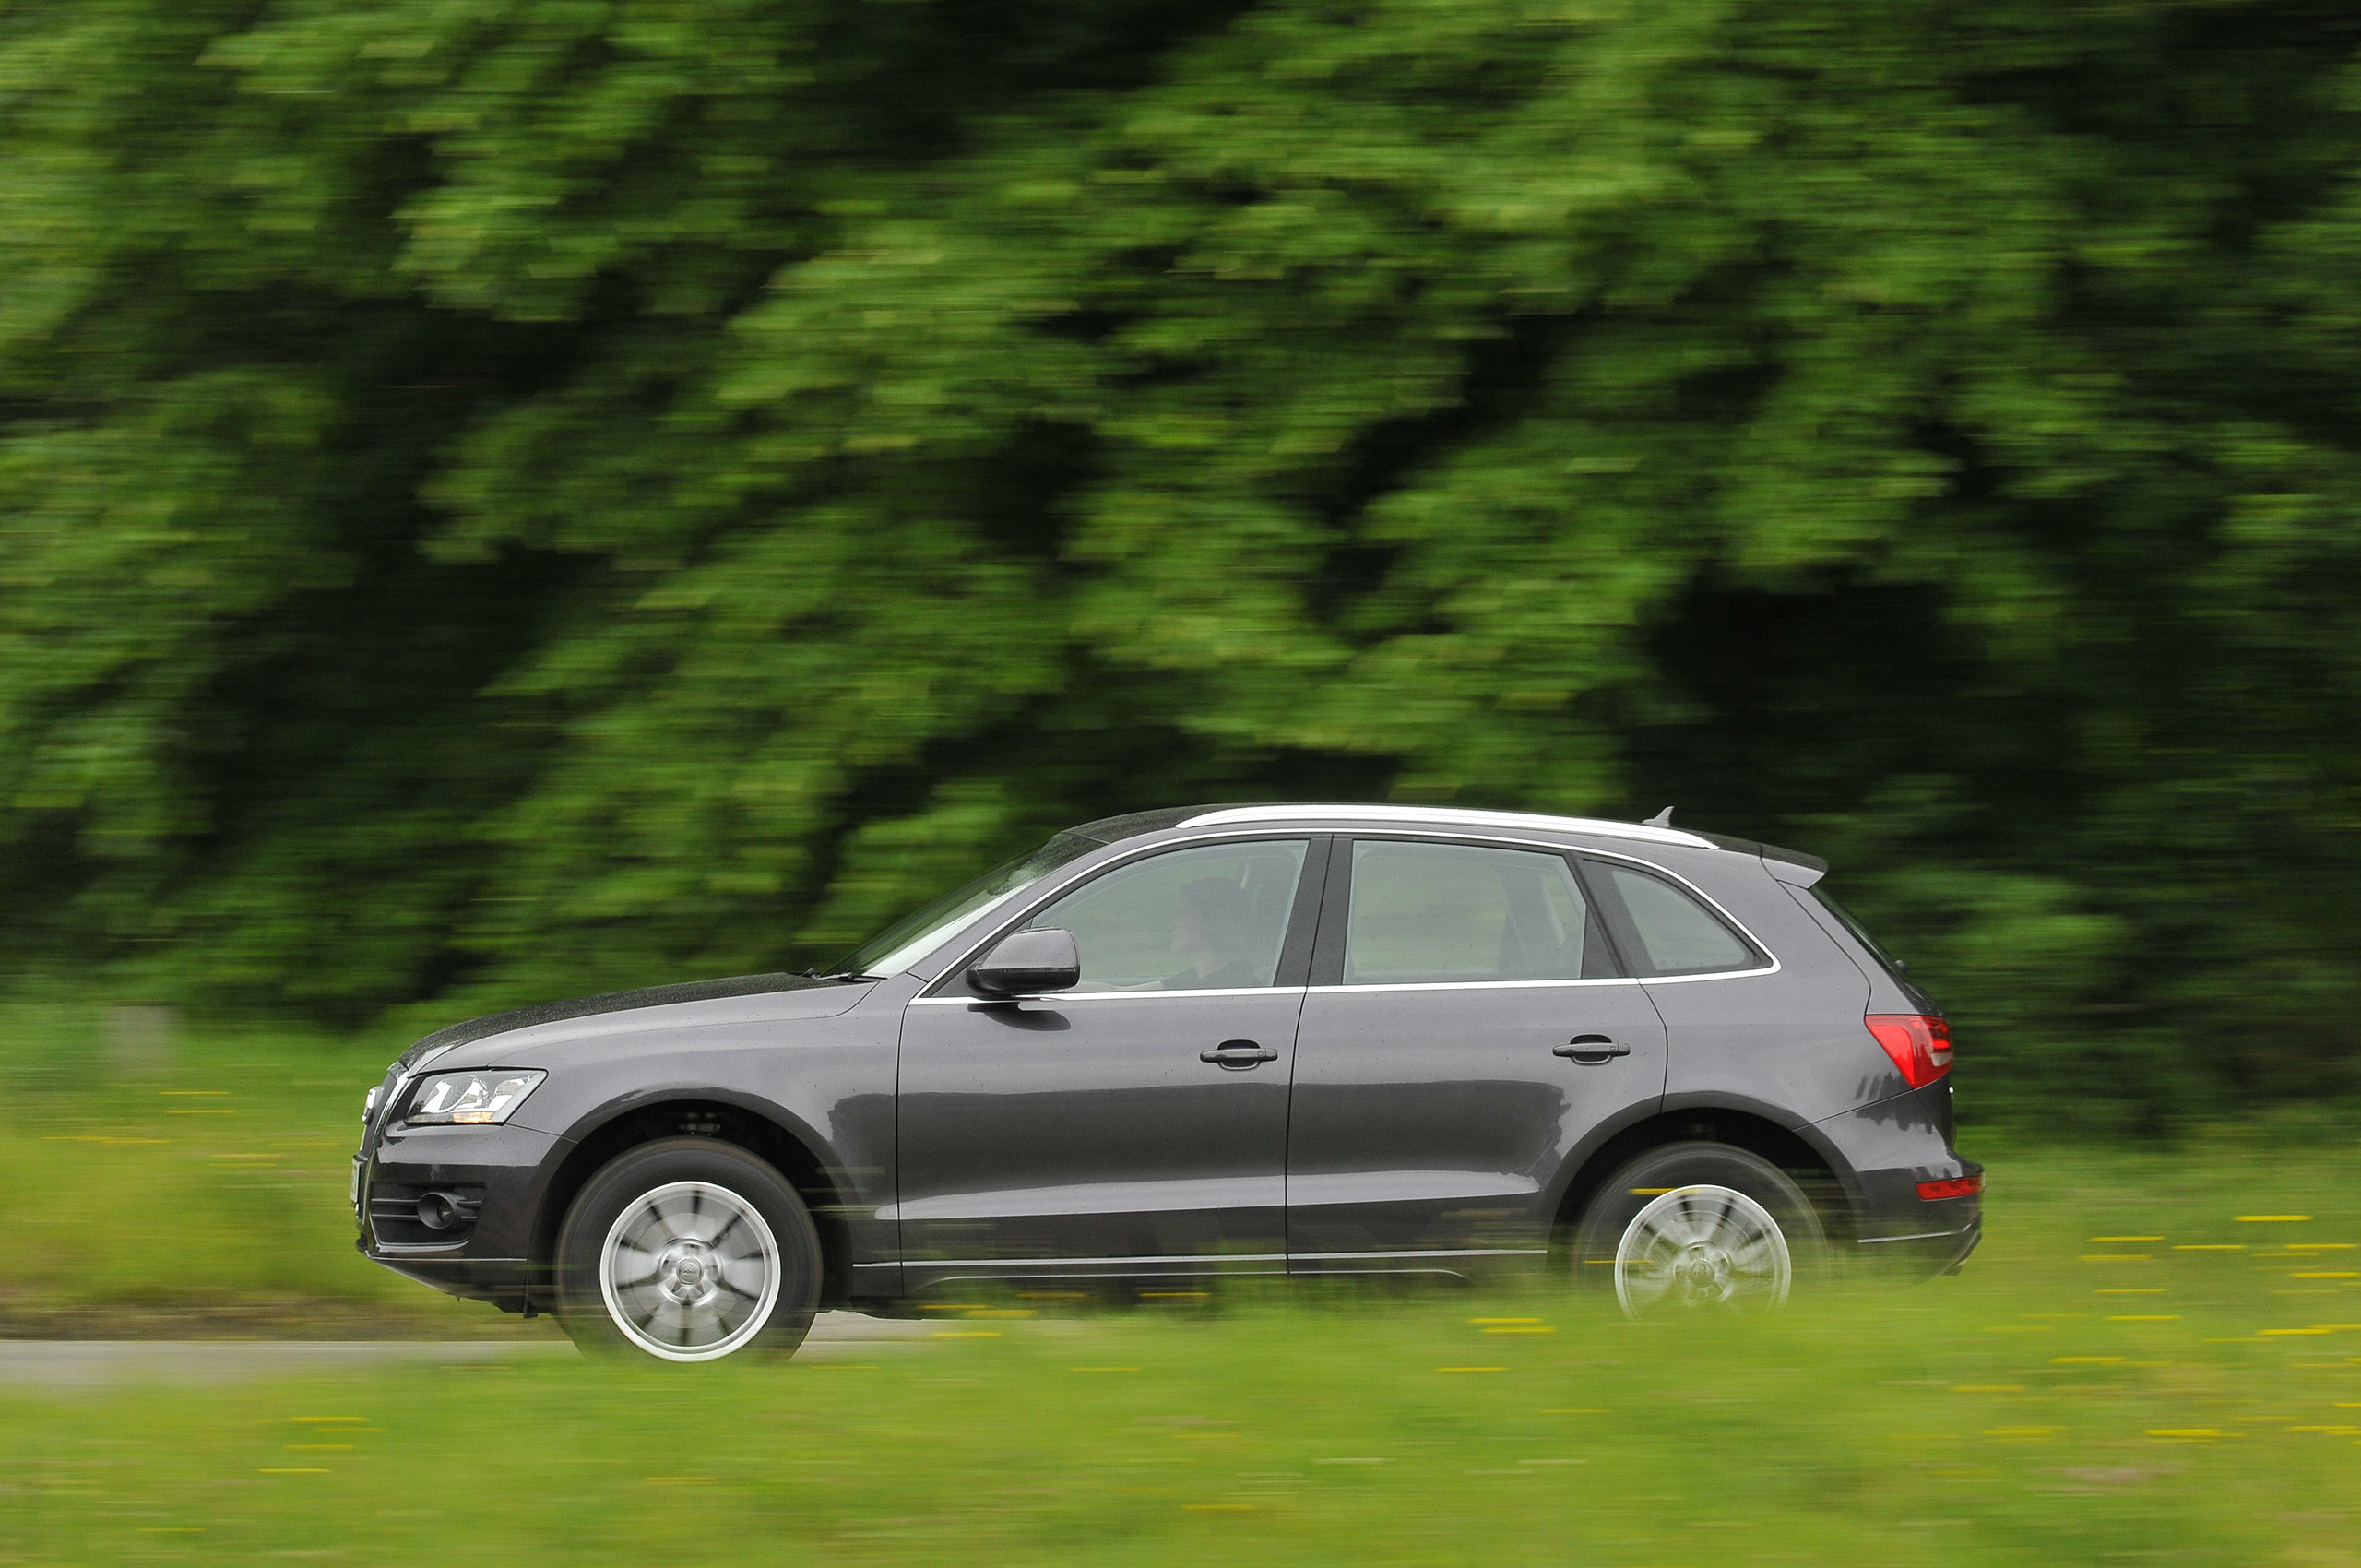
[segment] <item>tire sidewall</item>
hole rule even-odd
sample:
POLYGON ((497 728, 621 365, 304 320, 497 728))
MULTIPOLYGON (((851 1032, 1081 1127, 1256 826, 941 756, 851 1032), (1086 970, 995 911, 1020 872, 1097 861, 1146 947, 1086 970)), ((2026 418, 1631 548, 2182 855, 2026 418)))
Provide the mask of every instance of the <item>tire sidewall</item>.
POLYGON ((557 1232, 553 1259, 558 1314, 568 1334, 585 1352, 627 1354, 647 1360, 664 1360, 630 1339, 609 1314, 599 1276, 606 1238, 620 1215, 640 1197, 669 1183, 695 1181, 725 1188, 754 1206, 770 1229, 778 1255, 778 1290, 769 1318, 753 1338, 717 1360, 790 1354, 801 1345, 816 1313, 823 1259, 815 1228, 801 1198, 774 1167, 746 1150, 708 1138, 682 1137, 657 1141, 626 1150, 592 1175, 574 1199, 557 1232))
POLYGON ((1790 1255, 1792 1289, 1821 1284, 1830 1261, 1826 1229, 1811 1199, 1790 1176, 1761 1157, 1728 1145, 1690 1141, 1649 1150, 1626 1163, 1603 1183, 1574 1227, 1565 1251, 1576 1288, 1614 1295, 1614 1263, 1624 1234, 1634 1218, 1662 1190, 1696 1185, 1723 1186, 1740 1193, 1763 1206, 1781 1229, 1790 1255))

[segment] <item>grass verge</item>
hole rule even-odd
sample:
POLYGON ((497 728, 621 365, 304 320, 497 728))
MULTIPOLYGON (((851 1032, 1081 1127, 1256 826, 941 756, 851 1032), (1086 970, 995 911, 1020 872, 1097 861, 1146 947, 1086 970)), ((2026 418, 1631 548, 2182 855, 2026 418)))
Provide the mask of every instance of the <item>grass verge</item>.
POLYGON ((91 1052, 47 1051, 42 1036, 20 1032, 6 1039, 10 1072, 0 1075, 12 1111, 0 1129, 0 1335, 18 1337, 498 1336, 552 1331, 411 1285, 356 1255, 347 1187, 362 1099, 399 1046, 259 1032, 190 1041, 168 1067, 135 1075, 107 1076, 91 1052))
POLYGON ((1853 1285, 1768 1321, 1635 1325, 1560 1294, 1296 1295, 1039 1322, 998 1315, 937 1324, 935 1339, 826 1360, 688 1369, 572 1360, 385 1372, 192 1390, 0 1397, 0 1565, 248 1562, 274 1555, 346 1562, 634 1563, 803 1557, 840 1563, 1334 1563, 1766 1564, 2355 1563, 2361 1551, 2361 1188, 2351 1151, 2295 1156, 2222 1146, 2198 1158, 1997 1158, 1992 1240, 1964 1275, 1910 1290, 1853 1285))

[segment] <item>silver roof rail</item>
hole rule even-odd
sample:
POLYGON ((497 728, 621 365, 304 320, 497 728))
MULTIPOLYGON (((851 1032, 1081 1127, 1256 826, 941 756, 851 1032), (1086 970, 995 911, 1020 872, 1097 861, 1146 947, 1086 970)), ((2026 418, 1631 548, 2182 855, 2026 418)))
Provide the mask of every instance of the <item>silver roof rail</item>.
POLYGON ((1319 820, 1416 826, 1492 827, 1588 834, 1705 849, 1717 848, 1709 838, 1678 829, 1591 818, 1456 808, 1355 804, 1288 804, 1213 809, 1175 825, 1180 827, 1252 823, 1319 820))

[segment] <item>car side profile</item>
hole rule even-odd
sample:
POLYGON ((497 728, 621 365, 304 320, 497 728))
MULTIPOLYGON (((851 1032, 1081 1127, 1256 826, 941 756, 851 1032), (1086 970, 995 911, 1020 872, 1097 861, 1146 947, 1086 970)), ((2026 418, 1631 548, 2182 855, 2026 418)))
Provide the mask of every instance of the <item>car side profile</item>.
POLYGON ((521 1313, 554 1312, 577 1341, 682 1361, 796 1347, 822 1308, 903 1314, 976 1282, 1116 1290, 1235 1275, 1548 1276, 1610 1293, 1631 1314, 1775 1306, 1850 1255, 1930 1276, 1957 1268, 1979 1241, 1982 1170, 1952 1148, 1949 1031, 1936 1008, 1822 887, 1823 861, 1770 846, 1664 826, 1404 805, 1177 807, 1079 826, 879 933, 830 974, 771 974, 589 997, 471 1020, 421 1039, 369 1094, 351 1190, 362 1253, 414 1280, 521 1313))

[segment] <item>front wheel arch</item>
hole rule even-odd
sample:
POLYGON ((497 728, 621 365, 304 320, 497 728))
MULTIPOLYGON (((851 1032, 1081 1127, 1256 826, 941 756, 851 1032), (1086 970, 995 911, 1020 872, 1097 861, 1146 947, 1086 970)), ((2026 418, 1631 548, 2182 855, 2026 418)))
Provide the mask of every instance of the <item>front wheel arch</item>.
POLYGON ((760 1158, 784 1176, 804 1204, 818 1233, 823 1260, 822 1310, 841 1306, 848 1297, 850 1276, 850 1240, 839 1211, 845 1199, 827 1167, 804 1141, 761 1112, 730 1102, 684 1096, 629 1106, 584 1134, 552 1174, 537 1212, 530 1256, 544 1272, 554 1267, 559 1228, 583 1186, 615 1158, 639 1145, 682 1136, 706 1137, 760 1158))
POLYGON ((824 1254, 807 1206, 784 1175, 755 1155, 708 1136, 662 1138, 626 1148, 597 1170, 575 1195, 559 1229, 552 1277, 560 1323, 585 1353, 636 1350, 666 1360, 697 1362, 748 1351, 790 1356, 801 1344, 818 1310, 824 1254), (733 1312, 732 1295, 753 1306, 733 1312))

